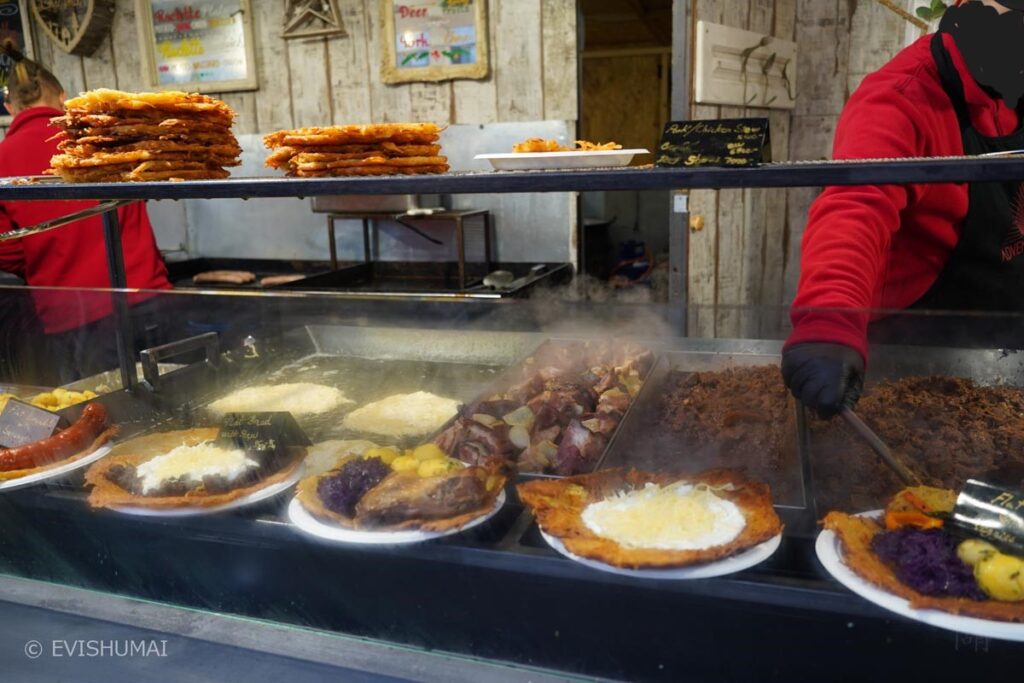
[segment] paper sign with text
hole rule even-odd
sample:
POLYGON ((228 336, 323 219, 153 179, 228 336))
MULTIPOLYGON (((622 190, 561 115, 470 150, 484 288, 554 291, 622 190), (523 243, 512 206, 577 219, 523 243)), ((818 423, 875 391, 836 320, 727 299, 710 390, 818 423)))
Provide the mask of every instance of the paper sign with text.
POLYGON ((11 398, 0 414, 0 447, 7 448, 14 448, 45 439, 51 436, 60 424, 62 419, 60 415, 11 398))

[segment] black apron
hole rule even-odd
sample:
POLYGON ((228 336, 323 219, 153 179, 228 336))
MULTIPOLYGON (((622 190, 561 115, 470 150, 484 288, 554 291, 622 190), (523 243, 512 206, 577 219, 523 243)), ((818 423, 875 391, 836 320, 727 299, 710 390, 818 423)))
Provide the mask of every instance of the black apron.
MULTIPOLYGON (((977 182, 969 184, 969 209, 957 244, 932 287, 909 308, 913 310, 975 312, 971 315, 931 318, 919 315, 897 315, 877 321, 869 327, 869 339, 873 342, 947 346, 1024 347, 1024 308, 1024 185, 1019 181, 1005 182, 977 182), (984 312, 1016 312, 1011 316, 985 315, 984 312)), ((942 34, 937 32, 932 41, 931 48, 944 88, 952 103, 959 121, 965 154, 970 156, 1024 149, 1024 106, 1021 123, 1016 132, 1002 137, 985 137, 972 124, 961 78, 942 40, 942 34)))

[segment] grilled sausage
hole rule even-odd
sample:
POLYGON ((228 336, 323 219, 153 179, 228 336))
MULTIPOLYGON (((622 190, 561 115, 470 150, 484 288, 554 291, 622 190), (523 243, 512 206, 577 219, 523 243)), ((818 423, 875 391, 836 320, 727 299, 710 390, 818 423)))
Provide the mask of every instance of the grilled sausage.
POLYGON ((247 271, 216 270, 197 274, 193 278, 193 283, 210 283, 233 284, 240 285, 252 283, 256 280, 255 274, 247 271))
POLYGON ((92 403, 86 406, 78 420, 68 428, 48 438, 21 446, 0 451, 0 471, 27 469, 41 466, 67 458, 89 447, 106 428, 108 416, 106 408, 100 403, 92 403))

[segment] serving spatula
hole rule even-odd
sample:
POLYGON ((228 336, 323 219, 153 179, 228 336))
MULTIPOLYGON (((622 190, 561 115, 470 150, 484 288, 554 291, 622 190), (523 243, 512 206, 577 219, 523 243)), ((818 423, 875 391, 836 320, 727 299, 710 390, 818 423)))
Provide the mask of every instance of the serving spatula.
POLYGON ((849 408, 842 408, 841 415, 846 421, 871 447, 888 467, 894 471, 904 485, 911 486, 920 486, 922 483, 919 477, 912 472, 888 447, 860 417, 849 408))

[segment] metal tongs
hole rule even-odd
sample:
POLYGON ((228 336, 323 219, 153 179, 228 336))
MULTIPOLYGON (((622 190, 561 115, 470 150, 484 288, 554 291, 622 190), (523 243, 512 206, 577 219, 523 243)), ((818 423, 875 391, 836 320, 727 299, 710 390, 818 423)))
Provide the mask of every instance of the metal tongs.
POLYGON ((866 423, 848 407, 844 407, 841 411, 841 415, 846 421, 874 450, 887 466, 891 468, 906 486, 920 486, 922 482, 888 447, 866 423))

